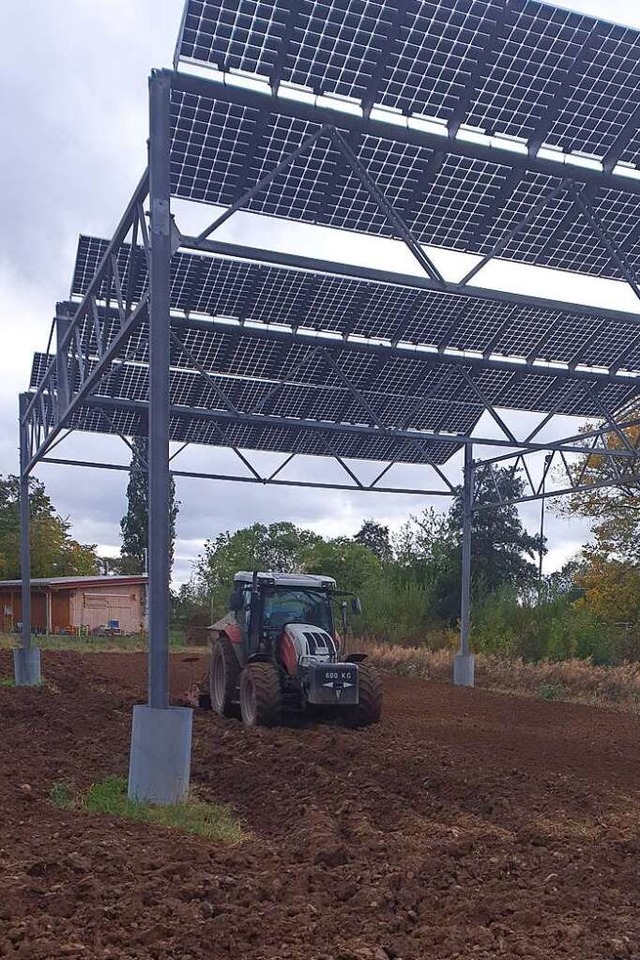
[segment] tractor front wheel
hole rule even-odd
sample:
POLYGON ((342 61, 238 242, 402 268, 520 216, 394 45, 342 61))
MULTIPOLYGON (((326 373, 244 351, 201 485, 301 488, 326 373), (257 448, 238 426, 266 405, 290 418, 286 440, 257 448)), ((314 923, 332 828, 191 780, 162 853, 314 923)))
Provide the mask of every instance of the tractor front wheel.
POLYGON ((282 710, 282 698, 280 682, 277 669, 274 664, 266 662, 249 663, 243 670, 240 676, 240 707, 243 724, 248 727, 259 726, 275 726, 280 722, 282 710))
POLYGON ((220 716, 229 718, 237 715, 237 692, 240 673, 240 665, 230 642, 226 636, 222 636, 214 643, 211 661, 209 690, 211 706, 220 716))
POLYGON ((351 728, 364 727, 378 722, 381 714, 383 694, 382 689, 382 682, 379 672, 372 664, 359 663, 359 700, 358 704, 346 707, 343 714, 343 721, 344 725, 351 728))

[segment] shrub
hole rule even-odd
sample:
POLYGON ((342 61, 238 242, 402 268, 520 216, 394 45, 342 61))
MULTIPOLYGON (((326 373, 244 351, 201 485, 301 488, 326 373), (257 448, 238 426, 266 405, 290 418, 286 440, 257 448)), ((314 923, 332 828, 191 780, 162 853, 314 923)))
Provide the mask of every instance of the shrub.
POLYGON ((543 699, 547 701, 559 700, 564 698, 566 694, 565 687, 561 684, 556 684, 542 683, 538 689, 538 695, 543 699))
POLYGON ((430 593, 428 588, 420 585, 414 581, 396 584, 391 576, 382 576, 366 584, 361 593, 363 613, 354 623, 354 630, 359 636, 373 637, 387 643, 410 643, 421 642, 428 628, 428 613, 430 605, 430 593))
MULTIPOLYGON (((476 687, 492 690, 537 696, 547 700, 574 700, 600 705, 616 705, 635 711, 640 710, 640 663, 628 663, 610 666, 595 665, 589 660, 572 659, 563 661, 545 660, 535 663, 516 658, 481 653, 476 656, 476 687)), ((451 652, 446 650, 431 650, 425 647, 392 646, 365 642, 362 649, 382 671, 450 683, 452 672, 451 652)))

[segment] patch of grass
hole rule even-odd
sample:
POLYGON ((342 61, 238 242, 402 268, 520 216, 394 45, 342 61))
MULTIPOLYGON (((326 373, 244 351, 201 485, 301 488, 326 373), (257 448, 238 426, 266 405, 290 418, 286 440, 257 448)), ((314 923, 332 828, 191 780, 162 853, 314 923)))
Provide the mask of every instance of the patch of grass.
POLYGON ((58 807, 64 809, 73 805, 73 792, 70 786, 66 783, 62 781, 55 781, 51 788, 49 795, 51 802, 58 807))
POLYGON ((85 794, 75 796, 67 784, 59 782, 53 784, 50 794, 52 802, 62 808, 79 809, 92 814, 106 814, 158 825, 198 835, 224 843, 235 844, 246 840, 246 834, 241 825, 226 807, 192 799, 182 804, 157 806, 128 799, 126 779, 116 776, 111 776, 92 785, 85 794))
POLYGON ((146 637, 137 635, 117 637, 49 635, 38 637, 36 643, 44 650, 69 650, 77 652, 107 652, 112 651, 139 652, 147 649, 146 637))
MULTIPOLYGON (((147 635, 116 636, 112 637, 102 636, 42 635, 33 638, 33 644, 44 650, 87 652, 142 652, 147 650, 147 635)), ((170 630, 169 645, 172 650, 180 650, 186 648, 186 641, 184 632, 180 630, 170 630)), ((19 644, 19 638, 14 634, 0 634, 0 649, 9 649, 14 648, 19 644)))
POLYGON ((59 691, 55 685, 43 678, 37 683, 18 687, 14 679, 9 677, 0 678, 0 688, 16 689, 41 691, 45 691, 46 690, 53 693, 58 693, 59 691))
POLYGON ((561 684, 543 683, 538 687, 538 694, 543 700, 547 701, 560 700, 564 698, 566 694, 565 687, 561 684))

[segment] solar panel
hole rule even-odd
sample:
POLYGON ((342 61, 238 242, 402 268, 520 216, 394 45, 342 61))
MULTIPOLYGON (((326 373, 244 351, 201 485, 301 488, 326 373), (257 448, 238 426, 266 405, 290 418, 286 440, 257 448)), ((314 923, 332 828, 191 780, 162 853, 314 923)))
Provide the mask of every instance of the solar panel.
MULTIPOLYGON (((616 410, 637 394, 635 382, 600 385, 597 380, 569 383, 549 373, 499 369, 465 370, 419 356, 381 356, 335 345, 330 360, 311 346, 259 340, 249 330, 235 337, 197 329, 190 331, 195 349, 209 350, 216 337, 220 365, 207 377, 189 368, 172 368, 170 389, 172 408, 185 410, 172 429, 172 439, 225 445, 225 437, 242 436, 241 444, 254 449, 329 455, 333 449, 341 456, 371 460, 388 458, 404 462, 443 462, 457 450, 455 435, 471 436, 485 408, 476 391, 495 408, 535 411, 555 410, 559 414, 601 417, 603 403, 616 410), (455 436, 417 443, 392 434, 396 430, 444 432, 455 436), (353 428, 367 427, 368 433, 353 434, 353 428), (382 436, 372 434, 371 429, 380 429, 382 436), (302 423, 310 420, 315 428, 302 423)), ((148 365, 126 361, 115 363, 94 391, 94 402, 109 410, 114 402, 148 403, 148 365)), ((111 431, 116 422, 99 415, 92 406, 76 428, 111 431)), ((39 386, 49 359, 35 355, 30 389, 39 386)), ((68 378, 77 383, 77 369, 71 369, 68 378)), ((135 421, 128 422, 128 433, 136 433, 135 421)), ((140 429, 144 432, 147 423, 142 419, 140 429)))
MULTIPOLYGON (((362 388, 361 400, 351 391, 325 357, 316 358, 314 349, 294 345, 283 350, 282 345, 243 337, 236 343, 228 370, 217 370, 209 379, 193 369, 174 369, 171 373, 171 403, 177 406, 189 406, 198 411, 222 411, 237 410, 241 414, 255 414, 330 422, 379 424, 377 416, 386 427, 455 431, 473 429, 483 410, 476 398, 463 403, 449 396, 445 401, 429 397, 448 374, 442 366, 409 365, 405 371, 408 382, 416 381, 412 390, 394 392, 386 383, 386 363, 380 364, 369 355, 341 357, 341 369, 362 388), (279 352, 282 369, 277 371, 283 382, 270 375, 269 365, 260 361, 271 357, 275 350, 279 352), (302 352, 307 354, 307 363, 301 364, 302 352), (379 372, 375 381, 371 380, 374 368, 379 372)), ((96 397, 147 402, 149 387, 147 365, 125 361, 114 364, 92 394, 96 397)), ((50 357, 37 353, 32 369, 31 388, 35 390, 42 381, 50 357)), ((77 369, 70 369, 70 381, 79 386, 77 369)))
POLYGON ((610 23, 591 21, 590 39, 583 47, 579 75, 567 89, 569 93, 550 129, 547 139, 549 143, 561 145, 567 150, 580 151, 589 155, 605 156, 617 139, 629 126, 637 105, 640 91, 640 34, 635 30, 610 23))
POLYGON ((545 115, 549 112, 565 78, 575 70, 575 64, 583 46, 589 40, 589 23, 585 18, 540 4, 515 2, 506 12, 497 15, 493 36, 493 44, 483 70, 477 81, 465 121, 480 128, 530 139, 534 135, 545 115))
MULTIPOLYGON (((629 315, 607 320, 574 310, 561 310, 551 300, 548 305, 515 303, 470 293, 430 291, 409 286, 406 282, 393 283, 179 252, 173 257, 171 291, 173 309, 237 321, 250 321, 334 333, 464 351, 485 352, 532 360, 640 369, 639 319, 629 315)), ((90 275, 91 263, 99 259, 107 241, 81 236, 74 276, 74 294, 79 297, 85 291, 80 281, 90 275)), ((200 364, 216 364, 221 347, 220 334, 193 336, 187 345, 200 364)), ((146 359, 146 331, 141 326, 132 343, 138 359, 146 359)), ((172 363, 192 366, 190 357, 181 357, 174 344, 172 363)), ((232 369, 239 374, 252 367, 242 357, 232 369)), ((107 334, 107 344, 120 330, 115 320, 107 334)), ((86 330, 90 347, 95 352, 92 321, 86 330)), ((122 256, 125 262, 130 256, 127 247, 122 256)), ((124 294, 128 292, 125 270, 124 294)), ((141 290, 139 276, 135 294, 141 290)))
POLYGON ((604 157, 629 124, 640 96, 640 35, 637 31, 533 0, 415 0, 274 0, 189 0, 177 56, 213 65, 219 70, 261 75, 274 87, 283 81, 320 93, 349 98, 368 106, 375 102, 406 114, 423 114, 456 124, 465 123, 491 134, 501 133, 538 143, 544 141, 569 150, 604 157))
MULTIPOLYGON (((107 242, 97 238, 81 236, 79 240, 78 252, 72 282, 72 294, 83 294, 91 282, 106 251, 107 242)), ((146 257, 142 248, 136 247, 134 257, 134 264, 131 263, 131 246, 125 243, 118 250, 116 259, 117 269, 122 285, 122 289, 128 293, 133 269, 134 277, 132 296, 134 303, 139 301, 148 282, 148 271, 146 257)), ((106 279, 99 286, 96 292, 97 299, 105 299, 109 292, 106 279)), ((115 288, 110 292, 112 303, 116 300, 115 288)))
MULTIPOLYGON (((622 278, 621 271, 565 191, 557 193, 568 168, 558 164, 558 176, 513 170, 505 156, 485 160, 446 153, 448 145, 444 139, 441 155, 424 145, 395 141, 385 125, 384 135, 350 134, 347 116, 339 126, 358 158, 387 199, 396 207, 419 242, 484 255, 546 199, 536 218, 516 235, 499 254, 504 258, 607 277, 622 278)), ((223 86, 205 83, 201 94, 175 87, 172 92, 172 137, 171 160, 172 190, 176 196, 223 206, 229 206, 320 129, 320 123, 285 114, 277 99, 266 97, 261 108, 225 103, 223 86)), ((381 236, 394 236, 394 229, 329 138, 323 136, 245 204, 248 211, 381 236)), ((635 192, 597 185, 586 193, 605 228, 619 244, 632 269, 640 268, 640 254, 632 227, 640 218, 640 196, 635 192)))
MULTIPOLYGON (((414 441, 381 433, 377 436, 330 432, 294 426, 257 425, 240 422, 215 422, 190 416, 172 415, 170 423, 170 437, 171 441, 225 447, 232 446, 252 450, 323 456, 336 455, 342 458, 373 461, 395 461, 405 463, 445 463, 460 447, 459 443, 446 439, 414 441)), ((75 430, 105 434, 121 434, 127 436, 146 436, 148 429, 146 415, 140 412, 114 409, 105 401, 104 411, 98 405, 82 406, 72 415, 70 426, 75 430)), ((49 424, 53 426, 54 420, 50 405, 48 406, 49 424)))
POLYGON ((287 27, 287 11, 270 0, 232 5, 216 3, 203 3, 189 4, 180 41, 180 55, 211 62, 222 69, 226 62, 237 68, 252 73, 269 73, 275 65, 278 51, 287 27))

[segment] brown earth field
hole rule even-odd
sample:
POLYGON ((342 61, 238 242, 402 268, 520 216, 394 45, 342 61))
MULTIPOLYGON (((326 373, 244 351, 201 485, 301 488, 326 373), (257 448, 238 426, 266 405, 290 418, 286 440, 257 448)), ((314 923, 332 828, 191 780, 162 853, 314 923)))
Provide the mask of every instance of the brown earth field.
MULTIPOLYGON (((466 690, 413 678, 386 676, 384 718, 378 726, 354 732, 329 724, 247 731, 240 724, 197 711, 194 724, 192 786, 201 799, 229 803, 251 835, 242 845, 226 846, 162 827, 54 807, 49 798, 52 783, 63 780, 80 789, 110 774, 126 775, 132 704, 145 700, 145 655, 48 652, 42 655, 47 684, 42 690, 0 687, 0 957, 195 960, 413 960, 420 958, 640 958, 640 721, 632 715, 577 705, 466 690)), ((203 667, 172 655, 172 691, 176 700, 203 667)), ((9 652, 0 650, 0 676, 10 676, 9 652)))

